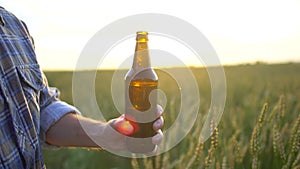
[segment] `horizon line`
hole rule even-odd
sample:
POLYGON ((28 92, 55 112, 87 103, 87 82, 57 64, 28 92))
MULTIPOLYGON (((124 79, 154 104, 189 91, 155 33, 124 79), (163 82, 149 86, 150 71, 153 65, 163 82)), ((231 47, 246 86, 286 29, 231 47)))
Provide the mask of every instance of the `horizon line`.
MULTIPOLYGON (((290 61, 274 62, 256 61, 254 62, 246 62, 229 64, 213 65, 203 66, 205 65, 190 65, 186 67, 191 68, 200 68, 213 67, 217 67, 221 66, 224 67, 237 66, 256 65, 272 65, 291 64, 300 64, 300 61, 290 61)), ((68 71, 72 72, 77 71, 86 71, 101 70, 105 70, 103 71, 110 70, 115 70, 117 69, 122 70, 122 69, 126 70, 130 69, 130 67, 126 68, 104 67, 106 68, 99 68, 95 69, 91 68, 87 68, 75 70, 74 68, 41 68, 43 72, 44 71, 48 72, 61 71, 68 71)), ((183 68, 183 66, 164 66, 163 68, 183 68)), ((154 69, 158 68, 162 68, 163 67, 154 67, 154 69)))

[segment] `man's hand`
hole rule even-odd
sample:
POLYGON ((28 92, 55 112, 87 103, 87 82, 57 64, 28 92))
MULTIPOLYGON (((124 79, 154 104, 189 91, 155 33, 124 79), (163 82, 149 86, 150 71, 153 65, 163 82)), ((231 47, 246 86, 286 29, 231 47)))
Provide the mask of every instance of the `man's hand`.
MULTIPOLYGON (((126 135, 128 135, 133 131, 133 127, 126 120, 123 115, 117 118, 104 123, 88 118, 78 115, 69 113, 64 116, 49 129, 46 134, 46 142, 52 145, 68 147, 80 147, 97 148, 101 147, 105 149, 112 150, 127 150, 125 142, 126 135)), ((157 115, 158 119, 153 123, 153 129, 158 133, 152 137, 152 142, 156 145, 162 140, 163 136, 161 129, 164 125, 164 121, 162 117, 163 110, 161 106, 157 105, 157 115)))
MULTIPOLYGON (((119 117, 115 119, 113 119, 108 122, 106 127, 105 132, 107 136, 105 141, 103 141, 104 147, 113 150, 126 150, 125 137, 131 135, 134 131, 134 126, 133 126, 125 119, 125 115, 124 114, 119 117)), ((153 130, 156 131, 156 136, 155 134, 152 138, 152 143, 155 145, 159 144, 163 138, 163 134, 161 130, 163 128, 164 122, 162 115, 163 111, 162 107, 158 105, 157 106, 157 119, 153 124, 153 130)))

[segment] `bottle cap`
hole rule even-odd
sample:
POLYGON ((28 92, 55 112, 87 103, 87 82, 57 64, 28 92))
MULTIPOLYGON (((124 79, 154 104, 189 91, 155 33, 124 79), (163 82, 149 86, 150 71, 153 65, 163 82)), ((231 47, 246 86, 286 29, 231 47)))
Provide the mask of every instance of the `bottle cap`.
POLYGON ((144 31, 139 31, 137 32, 136 41, 141 42, 147 42, 148 40, 148 32, 144 31))

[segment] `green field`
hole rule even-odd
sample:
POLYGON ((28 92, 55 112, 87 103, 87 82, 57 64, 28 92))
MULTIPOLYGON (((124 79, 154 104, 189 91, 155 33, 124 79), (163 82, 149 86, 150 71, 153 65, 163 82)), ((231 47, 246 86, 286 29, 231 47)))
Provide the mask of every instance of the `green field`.
MULTIPOLYGON (((206 70, 202 68, 191 68, 198 83, 201 101, 198 117, 194 126, 185 139, 171 150, 156 157, 141 159, 133 159, 120 157, 105 151, 95 151, 78 148, 74 149, 44 150, 46 166, 50 169, 82 169, 135 168, 166 169, 203 168, 222 169, 233 168, 237 169, 250 168, 272 169, 291 168, 300 168, 300 64, 296 63, 274 64, 275 65, 263 64, 228 66, 224 66, 227 84, 227 96, 225 109, 221 121, 218 125, 216 130, 212 130, 212 137, 203 143, 198 141, 199 134, 206 114, 210 105, 210 83, 206 70)), ((180 91, 177 86, 175 81, 164 72, 158 71, 160 87, 166 93, 167 103, 164 114, 165 128, 169 127, 175 119, 180 105, 180 91)), ((114 71, 98 71, 96 78, 96 96, 100 108, 107 118, 112 118, 118 115, 114 106, 111 95, 111 78, 114 71)), ((72 72, 50 72, 45 72, 51 86, 55 86, 61 90, 61 99, 72 104, 72 72)))

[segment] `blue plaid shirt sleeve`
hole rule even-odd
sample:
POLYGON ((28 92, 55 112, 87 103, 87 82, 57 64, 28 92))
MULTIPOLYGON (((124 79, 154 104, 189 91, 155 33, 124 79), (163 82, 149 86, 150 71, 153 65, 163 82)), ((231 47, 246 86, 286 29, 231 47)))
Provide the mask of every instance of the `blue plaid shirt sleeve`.
POLYGON ((49 87, 46 79, 44 76, 44 80, 45 86, 42 90, 40 96, 40 103, 41 113, 40 117, 41 121, 40 120, 41 131, 40 135, 43 145, 48 148, 55 148, 56 146, 49 145, 45 140, 46 133, 50 127, 54 124, 63 116, 68 113, 75 113, 80 114, 80 112, 74 107, 66 103, 59 100, 59 92, 57 88, 49 87))

